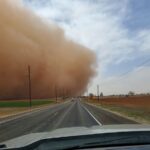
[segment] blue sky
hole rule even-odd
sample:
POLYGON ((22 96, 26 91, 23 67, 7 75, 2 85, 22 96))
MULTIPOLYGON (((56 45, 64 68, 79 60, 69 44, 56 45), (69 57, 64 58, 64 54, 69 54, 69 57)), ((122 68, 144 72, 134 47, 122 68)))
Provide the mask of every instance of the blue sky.
POLYGON ((126 22, 123 22, 127 25, 125 26, 131 30, 140 30, 144 28, 148 28, 146 29, 150 28, 150 20, 148 19, 150 14, 150 1, 148 0, 139 0, 137 3, 137 0, 130 0, 129 7, 130 11, 129 13, 130 19, 127 19, 126 22))
POLYGON ((89 48, 96 53, 98 61, 98 69, 97 67, 98 74, 88 87, 91 92, 95 92, 96 85, 100 84, 101 89, 104 93, 108 94, 117 93, 115 94, 124 93, 128 93, 128 91, 132 90, 138 93, 145 92, 150 92, 150 84, 147 82, 150 81, 150 18, 149 20, 150 12, 150 1, 148 0, 85 0, 23 0, 25 5, 30 8, 38 15, 43 19, 53 22, 57 25, 64 29, 67 38, 69 38, 89 48))

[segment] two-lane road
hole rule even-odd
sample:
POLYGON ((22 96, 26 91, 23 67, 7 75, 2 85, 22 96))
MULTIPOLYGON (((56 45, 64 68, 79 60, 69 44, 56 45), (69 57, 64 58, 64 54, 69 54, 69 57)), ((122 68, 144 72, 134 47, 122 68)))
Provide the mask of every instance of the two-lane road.
POLYGON ((135 122, 130 120, 113 114, 109 112, 90 105, 82 102, 79 100, 76 100, 64 103, 55 105, 41 110, 30 113, 24 114, 24 115, 3 121, 0 122, 0 142, 11 139, 12 138, 26 134, 38 132, 50 131, 58 128, 71 127, 84 126, 88 127, 96 125, 117 124, 124 124, 137 123, 135 122))

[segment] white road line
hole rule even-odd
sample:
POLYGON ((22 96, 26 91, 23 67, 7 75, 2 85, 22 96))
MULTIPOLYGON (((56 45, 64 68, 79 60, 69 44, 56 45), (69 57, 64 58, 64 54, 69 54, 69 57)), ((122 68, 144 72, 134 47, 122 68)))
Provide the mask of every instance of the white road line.
POLYGON ((102 125, 93 115, 85 106, 81 105, 89 114, 101 127, 102 125))

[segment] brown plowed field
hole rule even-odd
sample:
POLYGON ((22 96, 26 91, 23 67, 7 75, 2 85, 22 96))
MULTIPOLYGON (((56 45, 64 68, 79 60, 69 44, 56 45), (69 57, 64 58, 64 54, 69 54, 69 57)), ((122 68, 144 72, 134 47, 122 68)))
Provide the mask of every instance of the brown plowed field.
POLYGON ((146 123, 150 124, 150 96, 132 96, 128 97, 106 97, 100 98, 99 102, 96 98, 88 100, 88 102, 90 102, 99 106, 107 109, 125 116, 128 117, 129 117, 134 120, 139 122, 140 123, 146 123))
POLYGON ((99 101, 95 99, 89 100, 94 102, 96 103, 99 103, 107 105, 116 105, 123 106, 134 107, 138 108, 136 107, 143 107, 150 108, 150 96, 132 96, 128 97, 110 97, 106 98, 108 97, 100 98, 100 100, 99 101))

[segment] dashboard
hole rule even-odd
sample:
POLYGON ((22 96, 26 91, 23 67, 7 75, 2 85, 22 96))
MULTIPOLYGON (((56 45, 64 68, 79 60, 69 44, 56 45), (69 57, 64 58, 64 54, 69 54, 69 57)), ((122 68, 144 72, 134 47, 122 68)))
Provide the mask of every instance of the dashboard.
POLYGON ((150 150, 150 145, 138 145, 136 146, 126 146, 112 147, 98 148, 89 148, 83 150, 150 150))

